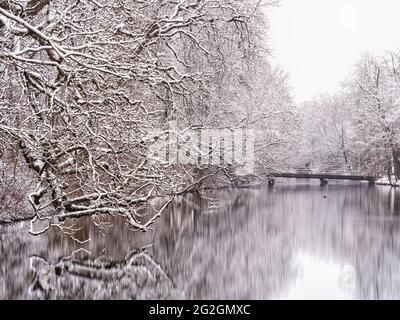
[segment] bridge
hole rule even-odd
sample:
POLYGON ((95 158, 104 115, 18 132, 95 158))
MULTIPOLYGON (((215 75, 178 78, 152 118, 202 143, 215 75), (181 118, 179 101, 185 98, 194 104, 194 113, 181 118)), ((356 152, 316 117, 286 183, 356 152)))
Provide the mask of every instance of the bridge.
POLYGON ((357 173, 344 172, 336 169, 322 170, 318 171, 307 168, 297 168, 284 172, 277 172, 270 174, 269 185, 275 185, 275 178, 283 178, 306 179, 316 179, 321 181, 321 185, 327 185, 329 180, 336 180, 359 181, 366 181, 372 184, 378 179, 374 176, 364 175, 357 173))

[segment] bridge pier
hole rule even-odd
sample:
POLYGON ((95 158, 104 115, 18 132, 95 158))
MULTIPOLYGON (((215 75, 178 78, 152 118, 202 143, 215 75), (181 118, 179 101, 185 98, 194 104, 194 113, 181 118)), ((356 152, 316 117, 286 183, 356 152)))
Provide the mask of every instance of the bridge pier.
POLYGON ((328 183, 328 179, 321 178, 320 181, 320 185, 323 186, 327 186, 329 182, 328 183))

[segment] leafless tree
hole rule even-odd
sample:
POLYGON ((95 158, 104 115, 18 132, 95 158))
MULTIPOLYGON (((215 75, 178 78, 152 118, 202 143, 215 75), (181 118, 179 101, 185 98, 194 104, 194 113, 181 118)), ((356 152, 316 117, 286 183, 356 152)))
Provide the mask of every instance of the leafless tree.
MULTIPOLYGON (((46 227, 39 231, 31 230, 34 234, 43 232, 52 226, 65 231, 65 220, 105 213, 124 217, 133 230, 147 230, 166 207, 174 195, 187 190, 221 169, 206 170, 154 161, 148 151, 157 137, 149 137, 149 132, 161 127, 161 134, 168 133, 170 120, 177 122, 182 130, 198 125, 219 127, 219 122, 206 115, 216 114, 229 91, 236 87, 238 92, 253 91, 236 101, 236 107, 250 96, 261 103, 260 86, 267 84, 282 91, 282 99, 266 105, 261 112, 266 120, 268 111, 274 110, 269 119, 276 118, 278 106, 291 106, 283 79, 273 82, 274 72, 267 72, 268 81, 251 90, 252 83, 246 82, 260 65, 269 65, 264 61, 268 51, 263 47, 265 28, 264 7, 278 3, 272 0, 221 1, 199 0, 120 0, 116 1, 90 0, 31 0, 27 1, 1 0, 0 5, 0 97, 0 136, 2 144, 12 150, 18 150, 38 182, 29 196, 29 201, 34 210, 35 221, 46 221, 46 227), (153 217, 140 217, 140 207, 156 196, 164 198, 153 217)), ((235 117, 228 125, 252 123, 251 112, 244 113, 244 118, 235 117)))
POLYGON ((324 97, 306 104, 301 110, 303 129, 302 127, 304 157, 312 158, 316 162, 333 161, 347 166, 350 170, 381 177, 387 176, 391 185, 396 184, 400 176, 400 134, 399 127, 400 121, 400 81, 399 77, 400 57, 399 52, 389 52, 383 56, 376 56, 365 54, 356 66, 352 75, 344 84, 342 91, 331 97, 324 97))
POLYGON ((395 180, 400 178, 400 163, 399 159, 400 137, 399 125, 400 117, 399 111, 400 95, 400 83, 399 79, 400 57, 398 53, 394 52, 389 52, 386 56, 378 57, 366 54, 359 64, 353 81, 351 85, 351 91, 355 97, 354 106, 354 124, 359 136, 360 141, 359 145, 364 158, 367 165, 374 168, 375 172, 388 175, 390 183, 394 172, 395 180))

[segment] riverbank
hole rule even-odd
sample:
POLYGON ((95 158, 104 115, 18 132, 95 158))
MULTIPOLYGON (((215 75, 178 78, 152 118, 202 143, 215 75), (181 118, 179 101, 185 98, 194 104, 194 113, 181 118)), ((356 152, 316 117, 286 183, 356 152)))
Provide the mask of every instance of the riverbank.
POLYGON ((0 225, 6 225, 21 222, 28 221, 34 218, 34 215, 25 215, 27 216, 20 215, 16 216, 5 214, 0 214, 0 225))
POLYGON ((388 177, 381 178, 376 181, 375 183, 376 185, 387 186, 396 187, 400 187, 400 181, 395 182, 393 181, 397 181, 396 180, 394 176, 392 178, 392 182, 391 184, 388 178, 388 177))
MULTIPOLYGON (((247 189, 267 187, 268 185, 268 181, 253 180, 255 181, 238 181, 235 183, 209 183, 201 188, 205 191, 219 190, 230 189, 247 189)), ((28 221, 34 218, 34 214, 30 213, 22 212, 10 214, 8 213, 0 213, 0 225, 6 225, 21 222, 28 221)), ((386 177, 375 181, 375 185, 379 186, 383 186, 400 187, 400 180, 395 184, 390 184, 389 179, 386 177)), ((396 180, 393 176, 392 181, 396 180)))

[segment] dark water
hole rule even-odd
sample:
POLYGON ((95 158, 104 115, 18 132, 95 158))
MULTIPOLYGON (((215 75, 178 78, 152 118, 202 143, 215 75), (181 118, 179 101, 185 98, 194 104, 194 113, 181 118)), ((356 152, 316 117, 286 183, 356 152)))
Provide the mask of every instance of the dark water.
POLYGON ((38 237, 31 237, 27 232, 27 224, 0 227, 0 299, 120 299, 187 298, 206 299, 400 299, 400 192, 386 187, 372 187, 362 184, 333 184, 325 188, 299 183, 295 185, 278 185, 274 190, 269 188, 214 191, 202 196, 190 194, 178 199, 155 225, 153 231, 145 234, 129 232, 120 221, 114 221, 115 227, 101 232, 91 226, 76 234, 82 240, 92 238, 87 244, 80 245, 55 231, 38 237))

